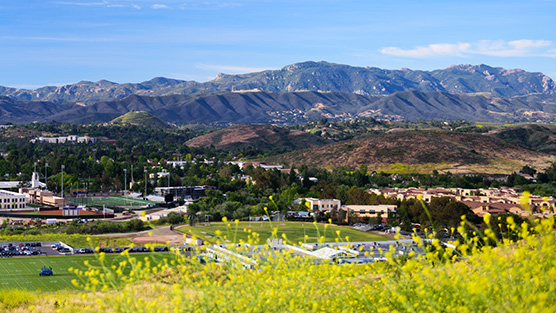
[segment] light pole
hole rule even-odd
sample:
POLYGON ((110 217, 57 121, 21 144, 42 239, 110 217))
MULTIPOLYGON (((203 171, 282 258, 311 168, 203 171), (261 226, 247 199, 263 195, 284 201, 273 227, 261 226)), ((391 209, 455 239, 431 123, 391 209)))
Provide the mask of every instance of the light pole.
POLYGON ((145 190, 144 193, 144 197, 146 200, 147 190, 147 169, 144 169, 145 179, 145 183, 144 181, 145 187, 144 185, 145 189, 144 187, 145 190))
POLYGON ((64 198, 64 182, 63 177, 65 166, 66 165, 61 165, 61 181, 62 179, 61 194, 62 198, 64 198))
POLYGON ((45 162, 45 185, 46 185, 45 187, 48 191, 47 181, 47 176, 48 178, 47 173, 48 162, 45 162))
POLYGON ((127 197, 126 199, 127 191, 127 168, 124 168, 124 202, 127 206, 127 197))
POLYGON ((122 171, 124 171, 124 197, 126 196, 127 192, 127 170, 126 168, 122 171))

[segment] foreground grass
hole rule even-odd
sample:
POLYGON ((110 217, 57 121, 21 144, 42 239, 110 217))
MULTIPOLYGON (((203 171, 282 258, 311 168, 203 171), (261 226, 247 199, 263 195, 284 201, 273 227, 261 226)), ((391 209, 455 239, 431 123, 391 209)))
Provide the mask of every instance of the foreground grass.
POLYGON ((207 226, 199 222, 196 226, 183 226, 176 230, 203 240, 209 243, 215 243, 219 234, 223 234, 224 238, 223 242, 230 243, 248 242, 250 236, 256 233, 260 244, 266 243, 267 238, 272 238, 274 231, 282 237, 285 236, 288 242, 296 244, 307 242, 311 243, 319 241, 320 237, 324 237, 324 241, 334 242, 338 237, 338 230, 342 241, 349 241, 353 242, 364 241, 378 241, 389 240, 389 238, 361 231, 345 226, 338 226, 327 224, 319 224, 315 225, 311 222, 271 222, 252 222, 224 223, 221 222, 217 223, 211 223, 207 226))
MULTIPOLYGON (((449 249, 445 250, 434 240, 427 255, 405 260, 390 257, 388 262, 360 265, 312 264, 292 255, 273 258, 268 263, 263 263, 255 270, 246 270, 227 264, 199 264, 196 260, 178 256, 176 262, 164 262, 154 265, 130 258, 126 264, 133 264, 128 274, 119 273, 120 267, 100 269, 92 267, 82 275, 90 291, 85 293, 59 292, 37 296, 33 293, 16 295, 20 301, 0 303, 14 312, 281 312, 556 312, 556 235, 554 231, 554 217, 541 221, 535 221, 531 227, 510 223, 509 229, 521 239, 515 243, 503 238, 497 247, 480 247, 478 237, 464 238, 456 244, 458 253, 453 255, 449 249)), ((484 238, 495 240, 493 233, 487 230, 484 238)))

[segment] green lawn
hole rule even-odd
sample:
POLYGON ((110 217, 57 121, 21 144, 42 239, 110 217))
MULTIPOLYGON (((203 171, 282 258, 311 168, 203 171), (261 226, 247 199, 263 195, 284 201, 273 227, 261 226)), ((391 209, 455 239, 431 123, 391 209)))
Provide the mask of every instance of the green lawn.
POLYGON ((91 206, 102 207, 103 205, 108 206, 131 207, 141 206, 145 206, 149 204, 156 204, 156 202, 124 197, 113 196, 115 197, 96 197, 80 198, 82 197, 76 198, 67 198, 68 201, 78 204, 85 204, 91 206))
POLYGON ((346 241, 346 235, 351 242, 362 241, 373 241, 390 240, 388 238, 364 232, 345 226, 340 226, 328 225, 325 231, 325 225, 320 223, 316 226, 311 222, 267 222, 239 222, 236 229, 236 225, 234 222, 222 223, 211 223, 208 227, 203 223, 199 223, 195 226, 184 226, 177 229, 178 231, 192 235, 209 243, 214 243, 216 240, 216 231, 219 230, 228 242, 239 242, 240 240, 247 241, 249 236, 249 231, 259 233, 259 244, 264 244, 268 238, 272 236, 272 228, 277 228, 277 234, 278 238, 283 238, 281 234, 285 234, 290 243, 298 244, 300 242, 318 242, 317 226, 321 236, 324 236, 326 242, 334 242, 338 236, 335 231, 340 231, 340 240, 346 241), (305 235, 309 238, 304 240, 305 235))
MULTIPOLYGON (((5 289, 22 289, 32 291, 76 290, 71 281, 77 278, 75 274, 69 272, 68 268, 74 268, 86 270, 84 263, 86 261, 93 265, 99 265, 97 258, 93 255, 73 255, 69 256, 37 256, 5 258, 0 258, 0 290, 5 289), (54 276, 39 276, 42 266, 47 266, 52 267, 54 276)), ((163 258, 171 259, 174 255, 167 253, 141 253, 139 254, 130 254, 130 256, 142 259, 148 256, 155 265, 157 261, 163 258)), ((125 258, 118 254, 110 255, 109 253, 106 257, 107 265, 116 264, 125 258)))

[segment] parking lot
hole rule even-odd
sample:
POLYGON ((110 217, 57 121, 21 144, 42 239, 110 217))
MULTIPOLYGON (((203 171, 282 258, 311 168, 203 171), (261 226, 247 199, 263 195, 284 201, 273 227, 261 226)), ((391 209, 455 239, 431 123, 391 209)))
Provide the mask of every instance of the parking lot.
POLYGON ((30 242, 26 243, 6 243, 0 244, 0 257, 26 256, 39 255, 43 254, 42 249, 42 244, 39 242, 30 242))

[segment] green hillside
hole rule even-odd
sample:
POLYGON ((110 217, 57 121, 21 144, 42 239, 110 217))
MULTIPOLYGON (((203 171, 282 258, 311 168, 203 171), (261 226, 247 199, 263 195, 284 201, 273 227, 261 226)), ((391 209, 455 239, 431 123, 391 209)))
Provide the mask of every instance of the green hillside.
POLYGON ((170 128, 170 125, 149 113, 144 111, 132 111, 114 119, 109 123, 116 124, 122 124, 120 125, 126 124, 135 125, 154 128, 170 128))

